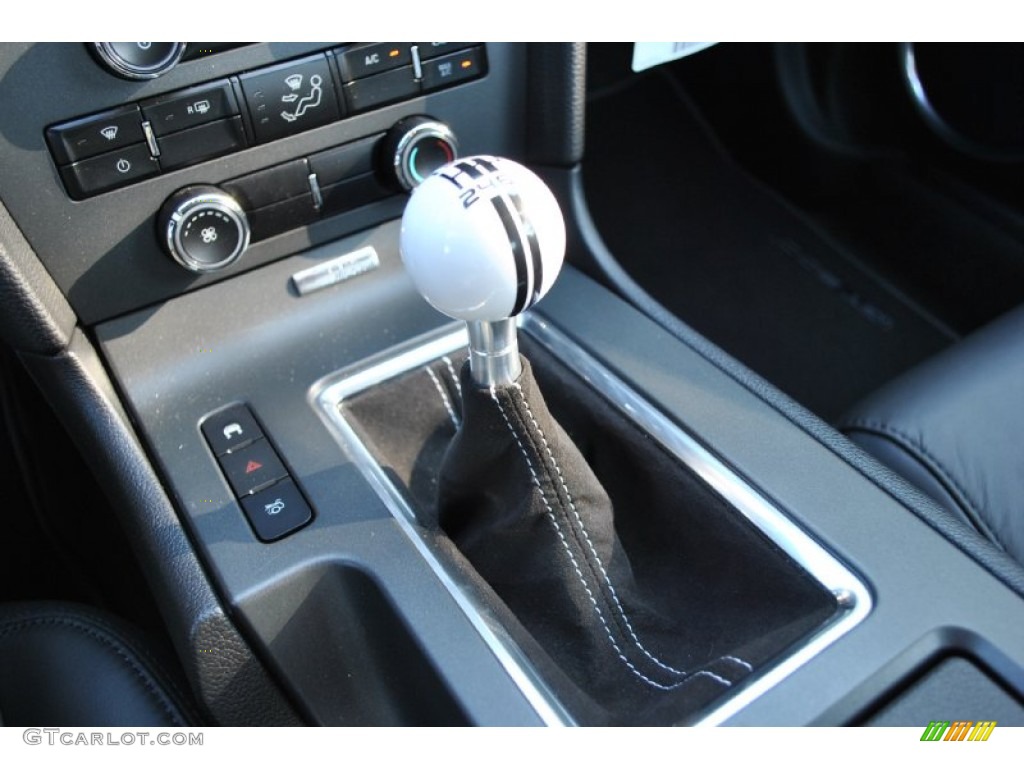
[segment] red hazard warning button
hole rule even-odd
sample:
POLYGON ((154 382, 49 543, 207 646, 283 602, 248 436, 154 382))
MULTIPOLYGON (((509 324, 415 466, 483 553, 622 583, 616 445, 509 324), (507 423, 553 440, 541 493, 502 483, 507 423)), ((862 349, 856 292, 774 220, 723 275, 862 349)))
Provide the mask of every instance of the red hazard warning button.
POLYGON ((287 476, 287 471, 269 442, 265 439, 259 439, 245 447, 219 457, 218 458, 230 484, 238 497, 247 496, 287 476))

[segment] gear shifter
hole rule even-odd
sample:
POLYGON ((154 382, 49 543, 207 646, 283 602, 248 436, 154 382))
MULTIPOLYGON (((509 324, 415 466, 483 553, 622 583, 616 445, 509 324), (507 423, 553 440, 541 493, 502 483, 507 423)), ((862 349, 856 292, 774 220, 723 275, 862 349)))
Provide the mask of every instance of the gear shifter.
POLYGON ((552 193, 538 177, 522 165, 503 158, 480 156, 463 158, 439 169, 415 189, 402 218, 401 255, 418 290, 432 306, 445 314, 468 323, 471 377, 480 387, 505 387, 515 382, 522 373, 514 318, 542 298, 552 286, 562 265, 565 247, 565 231, 560 209, 552 193))
POLYGON ((445 550, 458 548, 456 567, 552 687, 586 723, 668 724, 701 710, 836 610, 835 600, 775 550, 694 474, 550 350, 529 336, 522 338, 532 360, 519 357, 515 317, 547 294, 561 266, 565 245, 564 223, 553 195, 533 173, 508 159, 469 156, 438 169, 413 191, 402 221, 401 254, 416 287, 435 309, 469 324, 470 356, 459 375, 447 355, 371 389, 348 408, 376 449, 378 463, 414 498, 418 524, 446 535, 437 539, 445 550))
MULTIPOLYGON (((553 284, 565 253, 564 225, 555 197, 534 173, 511 161, 492 157, 469 157, 440 168, 415 189, 402 219, 401 254, 416 287, 437 310, 468 323, 471 356, 460 383, 462 422, 444 454, 438 477, 437 522, 466 558, 543 645, 560 649, 562 669, 613 699, 675 690, 697 674, 728 684, 729 680, 716 674, 686 672, 660 660, 639 638, 634 622, 648 613, 635 595, 633 570, 616 534, 612 501, 575 444, 550 413, 529 362, 519 356, 514 317, 538 301, 553 284)), ((642 627, 664 638, 664 631, 647 617, 642 627)))

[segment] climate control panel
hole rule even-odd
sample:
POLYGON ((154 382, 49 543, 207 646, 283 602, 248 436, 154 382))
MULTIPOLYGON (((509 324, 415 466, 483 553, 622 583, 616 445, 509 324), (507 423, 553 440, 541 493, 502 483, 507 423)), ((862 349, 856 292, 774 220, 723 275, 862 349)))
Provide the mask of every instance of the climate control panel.
POLYGON ((429 116, 419 115, 402 119, 385 134, 373 135, 224 182, 219 185, 195 185, 179 190, 166 201, 158 216, 157 235, 165 251, 181 266, 197 274, 222 270, 237 261, 249 244, 313 223, 321 218, 354 209, 417 186, 432 171, 458 157, 457 140, 453 131, 444 123, 429 116))
POLYGON ((532 151, 527 124, 530 45, 514 43, 349 43, 340 42, 188 43, 180 61, 169 72, 147 80, 130 80, 109 72, 90 43, 10 43, 0 50, 4 110, 0 110, 0 162, 8 179, 3 204, 86 327, 318 248, 358 232, 368 232, 402 215, 407 189, 455 154, 494 154, 528 160, 532 151), (214 190, 221 207, 207 210, 214 190))
MULTIPOLYGON (((69 196, 81 200, 254 146, 288 137, 355 115, 484 76, 487 70, 485 47, 475 43, 373 43, 345 46, 99 112, 47 127, 46 140, 69 196)), ((100 43, 96 46, 130 46, 141 44, 100 43)))

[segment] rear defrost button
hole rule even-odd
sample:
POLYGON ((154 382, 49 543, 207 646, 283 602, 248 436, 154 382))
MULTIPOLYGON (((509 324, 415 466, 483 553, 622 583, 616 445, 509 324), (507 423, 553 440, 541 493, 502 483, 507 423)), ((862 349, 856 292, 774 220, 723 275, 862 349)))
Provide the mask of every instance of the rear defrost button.
POLYGON ((151 123, 154 133, 159 136, 239 114, 234 94, 229 81, 224 80, 177 92, 144 102, 141 106, 143 115, 151 123))

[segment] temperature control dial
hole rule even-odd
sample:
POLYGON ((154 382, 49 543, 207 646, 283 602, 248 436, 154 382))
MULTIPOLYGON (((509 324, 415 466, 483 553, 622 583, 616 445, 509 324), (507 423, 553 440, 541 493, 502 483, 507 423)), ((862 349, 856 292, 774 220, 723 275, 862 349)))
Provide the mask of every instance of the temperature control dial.
POLYGON ((156 78, 171 70, 181 59, 185 51, 186 44, 182 42, 97 42, 91 44, 96 55, 101 63, 114 74, 125 79, 144 80, 156 78))
POLYGON ((389 132, 383 144, 384 157, 390 173, 401 188, 408 191, 416 187, 435 170, 455 160, 458 155, 458 142, 452 130, 444 123, 426 116, 413 116, 402 120, 395 124, 389 132))
POLYGON ((223 269, 236 261, 249 245, 250 227, 245 213, 234 197, 215 186, 200 185, 184 188, 171 196, 161 210, 158 220, 158 234, 166 251, 177 263, 193 272, 204 273, 223 269))

